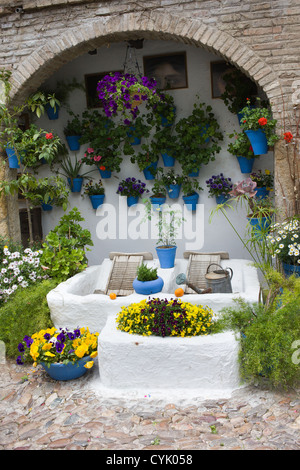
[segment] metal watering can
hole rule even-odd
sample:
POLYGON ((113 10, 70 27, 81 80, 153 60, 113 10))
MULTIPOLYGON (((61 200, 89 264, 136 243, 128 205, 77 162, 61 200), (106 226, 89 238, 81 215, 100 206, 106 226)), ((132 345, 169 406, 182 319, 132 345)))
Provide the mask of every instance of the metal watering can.
POLYGON ((205 274, 206 283, 207 287, 212 289, 212 293, 232 293, 231 280, 233 276, 233 272, 231 268, 224 269, 217 264, 213 263, 208 266, 206 276, 205 274), (209 268, 212 266, 216 266, 219 268, 209 272, 209 268))
POLYGON ((185 284, 199 294, 211 293, 212 291, 212 289, 211 288, 205 289, 204 290, 199 288, 195 286, 187 280, 186 276, 184 273, 180 273, 182 274, 177 275, 176 279, 176 283, 179 285, 185 284))

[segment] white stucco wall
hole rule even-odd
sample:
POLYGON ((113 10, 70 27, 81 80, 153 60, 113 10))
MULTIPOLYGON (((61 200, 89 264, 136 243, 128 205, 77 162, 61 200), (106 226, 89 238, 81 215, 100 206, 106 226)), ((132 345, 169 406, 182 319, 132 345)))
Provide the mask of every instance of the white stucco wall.
MULTIPOLYGON (((216 160, 201 168, 198 180, 203 189, 200 195, 200 204, 197 212, 192 215, 189 240, 183 236, 178 242, 177 256, 182 257, 182 253, 187 249, 210 251, 228 251, 231 258, 249 258, 248 254, 222 214, 216 215, 210 225, 209 218, 211 211, 216 205, 215 200, 209 197, 205 181, 213 175, 221 172, 235 182, 243 180, 245 176, 241 174, 236 158, 227 152, 228 136, 235 128, 239 132, 238 118, 229 112, 221 99, 211 99, 210 61, 220 60, 218 57, 202 49, 175 42, 145 40, 143 49, 136 51, 141 72, 143 73, 143 56, 182 51, 186 51, 187 57, 188 88, 175 90, 169 92, 174 96, 178 118, 190 115, 196 95, 200 96, 200 101, 212 106, 214 112, 224 136, 221 152, 216 156, 216 160), (194 245, 186 245, 192 241, 194 245)), ((84 227, 90 230, 95 245, 88 254, 89 264, 100 264, 110 251, 123 251, 127 252, 150 251, 155 255, 156 240, 151 239, 150 225, 143 239, 134 239, 127 233, 136 232, 132 229, 136 224, 138 215, 135 208, 127 209, 125 200, 116 194, 118 181, 129 176, 134 176, 146 182, 150 190, 152 183, 146 181, 135 165, 131 164, 129 157, 124 157, 121 172, 110 180, 103 180, 106 193, 105 203, 115 206, 116 221, 115 234, 105 239, 101 233, 101 225, 105 226, 108 219, 104 209, 97 212, 92 208, 88 197, 82 197, 76 193, 70 193, 69 208, 76 206, 85 218, 84 227), (127 211, 127 219, 123 218, 127 211)), ((54 86, 58 80, 70 80, 74 77, 83 83, 85 74, 118 70, 122 69, 126 50, 126 43, 115 43, 97 50, 97 55, 85 54, 66 64, 48 80, 47 85, 54 86)), ((49 121, 45 115, 36 124, 49 131, 53 130, 64 139, 63 129, 69 118, 66 109, 61 109, 58 121, 49 121)), ((63 211, 59 208, 54 208, 51 212, 43 213, 42 220, 44 237, 58 223, 63 211)), ((81 114, 86 108, 86 97, 82 91, 77 90, 72 93, 70 103, 73 112, 81 114)), ((245 212, 239 208, 237 211, 230 211, 230 218, 242 235, 246 225, 245 212)), ((273 153, 257 158, 253 169, 273 169, 273 153)), ((49 170, 44 166, 40 171, 40 176, 47 176, 49 170)), ((82 146, 77 155, 78 159, 82 156, 87 146, 82 146)), ((97 182, 100 175, 95 166, 94 178, 97 182)), ((178 200, 172 200, 177 204, 182 205, 181 195, 178 200)), ((180 166, 176 163, 175 172, 180 171, 180 166)), ((192 213, 186 213, 188 219, 192 213)), ((170 198, 167 203, 173 203, 170 198)), ((159 165, 164 166, 162 160, 159 165)))

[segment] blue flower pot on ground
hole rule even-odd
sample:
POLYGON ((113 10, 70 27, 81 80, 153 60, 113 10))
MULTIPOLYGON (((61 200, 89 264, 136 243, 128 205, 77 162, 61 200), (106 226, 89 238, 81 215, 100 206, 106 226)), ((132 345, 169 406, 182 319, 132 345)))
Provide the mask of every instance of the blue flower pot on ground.
POLYGON ((71 380, 78 378, 82 376, 86 373, 88 369, 84 367, 87 362, 91 360, 90 356, 87 356, 80 359, 74 363, 70 361, 68 364, 58 363, 54 363, 49 365, 49 366, 45 363, 40 363, 52 379, 64 381, 71 380))
POLYGON ((82 136, 66 136, 66 139, 68 143, 68 145, 71 151, 76 151, 80 149, 80 145, 79 141, 81 137, 82 136))
POLYGON ((46 109, 46 111, 47 115, 50 120, 54 120, 58 119, 59 115, 59 107, 60 106, 56 105, 55 110, 48 104, 45 109, 46 109))
POLYGON ((256 198, 262 199, 266 198, 269 194, 269 192, 266 187, 261 187, 259 188, 255 188, 256 192, 256 198))
POLYGON ((251 173, 255 159, 254 157, 249 159, 243 156, 237 156, 237 159, 240 167, 241 173, 251 173))
POLYGON ((158 161, 154 162, 153 162, 147 167, 143 170, 144 176, 146 180, 151 180, 155 179, 155 172, 152 170, 156 170, 158 162, 158 161))
POLYGON ((167 187, 166 188, 168 192, 169 197, 172 199, 178 198, 180 193, 181 185, 179 184, 172 184, 167 187))
POLYGON ((162 278, 158 276, 157 279, 150 281, 145 281, 147 282, 139 281, 136 277, 133 282, 133 287, 136 293, 138 294, 147 295, 154 294, 160 292, 161 292, 162 288, 163 288, 164 282, 162 278))
POLYGON ((175 158, 167 153, 161 153, 165 168, 166 167, 173 167, 175 163, 175 158))
POLYGON ((94 209, 96 209, 103 204, 103 203, 105 196, 106 195, 90 195, 90 200, 94 209))
MULTIPOLYGON (((15 169, 20 167, 17 155, 16 154, 14 149, 12 148, 7 147, 5 150, 8 157, 9 168, 15 169)), ((20 155, 20 162, 22 162, 22 158, 20 155)))
POLYGON ((192 211, 196 210, 198 201, 199 199, 199 195, 198 193, 194 193, 194 194, 183 196, 183 198, 184 202, 187 207, 188 210, 192 211))
POLYGON ((225 195, 221 194, 223 195, 216 196, 216 200, 217 204, 224 204, 230 197, 231 196, 225 195))
POLYGON ((177 246, 164 247, 162 246, 160 247, 156 247, 156 250, 158 258, 160 263, 160 268, 165 269, 173 268, 175 264, 175 259, 177 246))
POLYGON ((245 130, 245 132, 252 146, 254 155, 259 155, 266 154, 268 151, 268 147, 267 138, 265 132, 260 129, 256 130, 245 130))
POLYGON ((283 268, 285 276, 288 277, 294 274, 298 277, 300 277, 300 265, 293 265, 285 263, 283 263, 283 268))
POLYGON ((71 192, 80 192, 82 187, 83 179, 82 177, 78 177, 76 178, 72 178, 74 179, 68 178, 68 182, 71 189, 71 192))
POLYGON ((104 179, 108 179, 111 178, 112 172, 109 170, 101 170, 98 166, 98 169, 102 178, 104 179))
POLYGON ((128 196, 127 199, 127 206, 130 207, 137 204, 139 199, 139 197, 135 196, 128 196))

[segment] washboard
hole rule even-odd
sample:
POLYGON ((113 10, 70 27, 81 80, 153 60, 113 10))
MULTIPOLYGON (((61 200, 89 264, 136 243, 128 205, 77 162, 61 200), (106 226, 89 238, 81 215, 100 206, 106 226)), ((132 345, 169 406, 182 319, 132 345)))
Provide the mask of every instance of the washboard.
POLYGON ((142 263, 144 259, 153 259, 152 254, 147 252, 137 253, 121 253, 113 252, 109 254, 112 261, 112 266, 111 270, 106 287, 105 294, 116 293, 117 296, 126 296, 132 294, 134 291, 132 284, 136 276, 137 269, 142 263))
MULTIPOLYGON (((192 252, 190 251, 183 254, 184 258, 189 260, 186 275, 187 280, 192 284, 201 289, 205 289, 207 287, 206 284, 205 275, 207 271, 208 266, 212 263, 220 264, 221 259, 229 259, 229 256, 227 252, 202 253, 198 252, 192 252)), ((190 294, 196 294, 196 292, 185 284, 185 293, 190 294)))

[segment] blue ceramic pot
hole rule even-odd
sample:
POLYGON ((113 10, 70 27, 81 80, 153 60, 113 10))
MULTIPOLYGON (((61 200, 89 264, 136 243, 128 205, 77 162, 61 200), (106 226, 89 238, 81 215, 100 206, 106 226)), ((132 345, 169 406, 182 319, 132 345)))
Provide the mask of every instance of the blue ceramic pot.
POLYGON ((175 163, 175 158, 167 153, 163 153, 162 156, 162 157, 164 164, 165 167, 173 167, 175 163))
POLYGON ((183 196, 183 198, 184 202, 187 207, 188 210, 192 211, 196 210, 198 201, 199 199, 199 195, 198 193, 194 193, 194 194, 183 196))
POLYGON ((255 159, 254 157, 249 159, 243 156, 237 156, 237 159, 240 167, 241 173, 251 173, 255 159))
POLYGON ((156 250, 158 258, 160 263, 160 268, 165 269, 173 268, 175 264, 175 259, 177 246, 173 246, 167 247, 159 246, 161 247, 156 247, 156 250))
POLYGON ((157 206, 163 205, 166 201, 166 197, 164 196, 161 197, 151 196, 150 199, 152 205, 159 205, 157 206))
POLYGON ((143 170, 144 176, 146 180, 151 180, 155 179, 155 175, 154 172, 151 171, 156 170, 158 162, 158 161, 155 162, 153 162, 147 167, 143 170))
POLYGON ((161 292, 162 288, 163 288, 164 282, 162 278, 158 276, 157 279, 150 281, 145 281, 147 282, 139 281, 136 277, 133 282, 133 287, 136 293, 144 295, 148 295, 153 294, 160 292, 161 292))
POLYGON ((50 120, 54 120, 58 119, 59 115, 59 107, 60 106, 56 105, 55 110, 48 104, 45 109, 46 109, 46 111, 47 115, 50 120))
POLYGON ((41 205, 43 210, 46 211, 51 211, 53 207, 51 204, 42 203, 41 205))
POLYGON ((220 196, 216 196, 216 200, 217 204, 223 204, 231 197, 227 195, 218 195, 220 196))
POLYGON ((102 178, 104 179, 108 179, 111 178, 112 172, 109 170, 101 170, 98 166, 98 169, 102 178))
POLYGON ((78 378, 85 374, 87 372, 87 368, 84 367, 87 362, 91 360, 90 356, 87 356, 80 359, 74 363, 70 362, 68 364, 56 363, 50 364, 49 366, 45 363, 41 363, 45 370, 49 375, 52 379, 64 381, 71 380, 78 378))
POLYGON ((252 227, 254 234, 255 238, 261 239, 264 234, 265 236, 268 232, 269 227, 271 224, 271 220, 265 217, 261 217, 263 218, 248 218, 249 222, 252 227))
POLYGON ((166 188, 168 192, 169 197, 172 199, 178 198, 180 193, 181 185, 179 184, 172 185, 172 184, 167 187, 166 188))
POLYGON ((82 177, 77 177, 77 178, 70 179, 72 178, 67 178, 68 180, 69 185, 71 189, 71 192, 80 192, 82 187, 83 179, 82 177))
POLYGON ((190 177, 198 177, 199 175, 200 169, 196 170, 198 171, 191 172, 187 175, 190 177))
POLYGON ((81 137, 82 136, 66 136, 66 139, 68 143, 68 145, 71 151, 76 151, 80 149, 80 145, 79 141, 81 137))
POLYGON ((256 193, 255 197, 261 199, 263 199, 267 197, 269 193, 269 192, 266 187, 261 187, 260 188, 256 188, 255 187, 256 193))
POLYGON ((105 197, 104 193, 103 195, 90 195, 90 200, 94 209, 96 209, 103 204, 103 202, 105 197))
POLYGON ((268 146, 267 139, 266 135, 264 131, 260 129, 256 130, 245 130, 245 132, 252 146, 254 155, 259 155, 266 154, 268 151, 268 146))
POLYGON ((285 276, 288 277, 294 274, 298 277, 300 277, 300 265, 293 265, 285 263, 283 263, 283 268, 285 276))
POLYGON ((139 199, 139 197, 135 196, 127 196, 127 206, 130 207, 137 204, 139 199))
MULTIPOLYGON (((15 169, 20 167, 17 155, 15 154, 15 150, 12 148, 7 147, 5 150, 8 157, 9 168, 15 169)), ((22 158, 20 155, 20 160, 22 163, 22 158)))
POLYGON ((176 107, 173 107, 172 109, 174 113, 174 119, 171 121, 170 121, 165 117, 161 115, 161 123, 162 127, 171 127, 173 125, 175 117, 176 107))
POLYGON ((140 136, 136 135, 135 132, 135 127, 130 127, 130 131, 132 132, 127 132, 127 136, 128 136, 130 140, 130 144, 136 146, 134 145, 139 145, 141 143, 141 139, 140 136))

